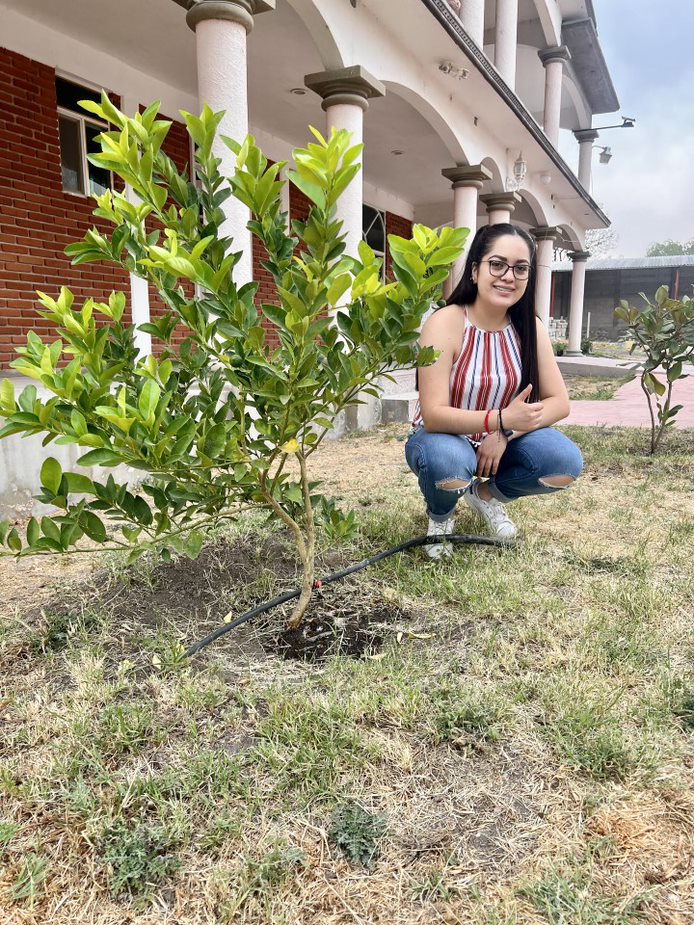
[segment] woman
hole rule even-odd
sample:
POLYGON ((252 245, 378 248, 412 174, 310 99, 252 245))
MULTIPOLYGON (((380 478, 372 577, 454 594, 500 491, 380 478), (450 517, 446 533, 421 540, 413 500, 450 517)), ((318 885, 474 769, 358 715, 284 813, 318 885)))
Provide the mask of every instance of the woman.
MULTIPOLYGON (((420 339, 421 346, 433 346, 440 354, 433 365, 418 370, 419 402, 406 448, 406 460, 417 477, 429 514, 428 535, 444 538, 452 532, 454 511, 459 495, 487 523, 493 535, 505 541, 513 540, 517 529, 506 513, 506 504, 520 497, 557 491, 571 484, 582 471, 582 457, 576 445, 550 426, 569 415, 569 398, 546 331, 534 312, 535 245, 530 235, 509 223, 481 227, 472 242, 462 279, 445 306, 434 313, 425 324, 420 339)), ((438 543, 424 547, 431 558, 450 552, 450 544, 438 543)))

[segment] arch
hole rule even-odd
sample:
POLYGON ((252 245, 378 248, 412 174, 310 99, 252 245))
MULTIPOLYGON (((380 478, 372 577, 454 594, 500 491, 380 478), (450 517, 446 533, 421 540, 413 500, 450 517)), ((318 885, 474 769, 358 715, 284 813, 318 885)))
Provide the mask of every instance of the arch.
POLYGON ((549 224, 547 214, 540 201, 535 195, 525 188, 520 188, 518 192, 533 214, 536 226, 546 226, 549 224))
POLYGON ((567 128, 586 128, 591 126, 592 114, 580 89, 567 68, 565 68, 562 83, 562 89, 565 90, 569 97, 576 113, 577 122, 576 126, 561 126, 567 128))
POLYGON ((489 169, 492 174, 492 178, 490 182, 490 192, 503 192, 505 189, 505 174, 494 159, 493 157, 489 156, 482 159, 481 164, 489 169))
POLYGON ((453 161, 457 164, 468 164, 469 160, 456 134, 441 115, 431 103, 414 90, 401 82, 389 80, 383 80, 384 85, 388 91, 401 98, 411 105, 433 128, 447 149, 453 161))
POLYGON ((534 4, 547 46, 554 46, 561 45, 561 15, 556 0, 534 0, 534 4))
MULTIPOLYGON (((568 249, 579 251, 583 250, 584 246, 576 230, 567 224, 561 224, 557 226, 562 234, 565 244, 568 245, 568 249)), ((558 241, 557 246, 562 248, 562 242, 558 241)))
POLYGON ((312 0, 288 0, 289 4, 301 20, 312 39, 318 51, 326 70, 345 66, 345 62, 342 54, 334 37, 334 31, 322 12, 312 0))

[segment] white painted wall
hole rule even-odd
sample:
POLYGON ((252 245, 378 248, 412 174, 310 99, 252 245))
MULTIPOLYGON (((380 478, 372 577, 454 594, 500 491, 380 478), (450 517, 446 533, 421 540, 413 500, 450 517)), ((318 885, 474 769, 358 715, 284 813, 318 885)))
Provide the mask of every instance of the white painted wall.
POLYGON ((4 46, 35 60, 59 70, 63 75, 107 89, 118 94, 138 97, 143 104, 159 98, 162 103, 162 112, 169 118, 181 118, 178 114, 179 109, 195 112, 197 108, 196 98, 145 73, 127 65, 118 59, 14 11, 2 8, 2 42, 4 46))

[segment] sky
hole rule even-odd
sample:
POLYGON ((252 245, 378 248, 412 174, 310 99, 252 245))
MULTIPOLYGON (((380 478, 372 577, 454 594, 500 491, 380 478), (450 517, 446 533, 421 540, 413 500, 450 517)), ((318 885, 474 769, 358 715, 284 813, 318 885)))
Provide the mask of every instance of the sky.
POLYGON ((593 127, 618 123, 621 115, 637 118, 635 128, 609 130, 595 144, 611 146, 613 157, 608 165, 599 164, 598 152, 594 150, 592 194, 611 220, 618 239, 610 256, 638 257, 644 255, 651 243, 668 239, 687 241, 694 238, 694 58, 692 40, 694 33, 694 1, 688 0, 593 0, 597 21, 598 35, 621 107, 617 114, 594 116, 593 127))

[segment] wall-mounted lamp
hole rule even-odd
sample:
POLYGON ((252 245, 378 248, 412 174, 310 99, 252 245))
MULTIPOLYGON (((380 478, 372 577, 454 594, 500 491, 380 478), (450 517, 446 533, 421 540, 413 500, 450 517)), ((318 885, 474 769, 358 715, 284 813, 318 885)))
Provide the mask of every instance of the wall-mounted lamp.
POLYGON ((519 187, 527 175, 527 164, 524 160, 521 151, 513 166, 513 171, 514 179, 519 187))
POLYGON ((517 191, 522 184, 527 174, 528 169, 527 164, 523 158, 521 151, 518 157, 514 162, 512 169, 513 177, 507 177, 505 184, 506 191, 517 191))
POLYGON ((600 163, 606 165, 609 163, 613 155, 610 147, 593 146, 600 151, 599 158, 600 163))
POLYGON ((461 80, 469 78, 469 70, 466 68, 457 66, 449 61, 439 63, 438 68, 441 72, 461 80))

